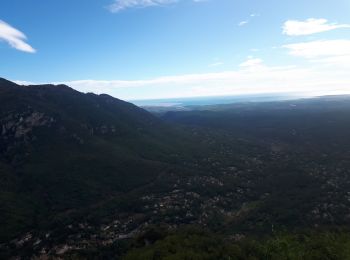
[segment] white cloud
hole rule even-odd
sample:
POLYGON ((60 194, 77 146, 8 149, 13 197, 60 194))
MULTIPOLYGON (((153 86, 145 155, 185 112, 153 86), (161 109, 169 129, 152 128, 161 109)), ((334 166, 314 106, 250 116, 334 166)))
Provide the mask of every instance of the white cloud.
POLYGON ((208 65, 208 67, 218 67, 224 65, 224 63, 220 61, 216 62, 213 63, 208 65))
POLYGON ((293 92, 322 92, 327 93, 341 89, 348 90, 349 80, 330 73, 322 73, 309 69, 303 69, 292 67, 264 67, 262 66, 255 70, 246 70, 230 71, 218 73, 186 75, 159 78, 151 80, 141 81, 83 81, 67 82, 67 84, 79 90, 86 92, 90 91, 101 93, 108 93, 119 98, 130 99, 157 98, 168 98, 176 96, 189 97, 197 96, 226 95, 262 93, 293 92), (137 96, 143 88, 156 90, 155 92, 151 91, 145 96, 144 94, 137 96), (129 96, 128 93, 133 93, 132 88, 134 88, 136 94, 129 96))
POLYGON ((248 59, 244 62, 239 65, 241 67, 246 67, 244 68, 251 67, 249 68, 259 66, 263 64, 263 60, 258 58, 248 57, 248 59))
POLYGON ((200 74, 190 74, 160 77, 147 80, 114 80, 110 81, 84 80, 64 82, 56 82, 55 84, 62 83, 70 86, 77 90, 84 92, 106 93, 115 97, 128 100, 137 99, 151 99, 181 97, 208 96, 223 95, 255 94, 258 93, 285 93, 287 92, 306 93, 313 95, 350 93, 349 83, 350 83, 349 67, 337 66, 333 66, 331 62, 338 62, 331 60, 326 67, 323 63, 316 62, 312 62, 302 66, 269 66, 263 63, 261 59, 249 57, 248 60, 242 63, 239 69, 214 73, 200 74))
POLYGON ((320 40, 318 41, 304 42, 292 44, 285 45, 282 47, 289 49, 290 55, 302 57, 310 59, 315 58, 324 57, 341 56, 345 56, 350 55, 350 40, 320 40))
MULTIPOLYGON (((110 5, 108 7, 109 10, 114 13, 117 13, 126 9, 135 8, 142 8, 159 6, 163 6, 175 3, 182 1, 183 0, 114 0, 114 2, 110 5)), ((192 1, 198 3, 207 1, 205 0, 192 0, 192 1)))
POLYGON ((237 25, 239 26, 243 26, 249 23, 249 21, 242 21, 237 25))
POLYGON ((317 19, 311 18, 304 21, 293 20, 289 20, 284 23, 283 28, 283 34, 285 34, 291 36, 296 36, 309 35, 317 33, 324 32, 341 28, 350 28, 350 24, 346 24, 328 23, 328 19, 317 19))
MULTIPOLYGON (((333 69, 336 74, 339 71, 350 71, 350 40, 324 40, 322 41, 315 41, 292 44, 286 45, 282 47, 289 49, 289 54, 293 56, 300 57, 305 59, 311 63, 320 66, 333 69)), ((349 84, 350 87, 350 81, 349 84)))
POLYGON ((249 23, 252 19, 255 19, 253 18, 260 16, 257 14, 253 14, 255 13, 249 15, 249 19, 244 20, 238 23, 238 26, 242 27, 243 26, 244 26, 249 23))
POLYGON ((0 21, 0 41, 4 41, 6 42, 12 47, 16 49, 25 52, 34 53, 37 51, 36 50, 24 41, 27 39, 25 35, 20 31, 16 29, 10 25, 1 20, 0 21))

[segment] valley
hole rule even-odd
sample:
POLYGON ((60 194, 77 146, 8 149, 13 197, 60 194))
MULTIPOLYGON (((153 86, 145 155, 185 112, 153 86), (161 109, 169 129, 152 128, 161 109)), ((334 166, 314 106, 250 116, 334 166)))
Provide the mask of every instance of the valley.
POLYGON ((242 249, 259 238, 262 250, 270 240, 282 238, 294 243, 293 234, 303 234, 317 242, 325 234, 327 243, 341 245, 347 241, 347 227, 350 222, 350 155, 348 134, 350 129, 350 97, 340 96, 270 102, 258 102, 203 106, 199 109, 188 111, 172 111, 153 115, 138 107, 106 95, 83 94, 62 85, 21 86, 2 79, 0 83, 0 121, 1 127, 0 150, 0 224, 0 257, 5 258, 12 256, 24 257, 82 259, 86 257, 140 259, 137 254, 161 245, 168 239, 195 235, 199 241, 216 238, 224 241, 216 248, 221 255, 229 256, 233 245, 242 249), (345 242, 334 242, 331 232, 338 232, 345 242))

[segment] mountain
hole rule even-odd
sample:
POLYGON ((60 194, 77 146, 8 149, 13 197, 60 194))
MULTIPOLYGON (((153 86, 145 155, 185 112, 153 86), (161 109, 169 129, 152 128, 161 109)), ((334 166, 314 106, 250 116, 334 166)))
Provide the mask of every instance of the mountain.
POLYGON ((63 85, 51 85, 21 86, 0 78, 0 200, 1 206, 0 221, 1 225, 0 240, 5 241, 27 230, 43 225, 47 225, 58 213, 64 215, 101 202, 116 195, 150 183, 166 172, 177 161, 168 157, 174 150, 176 137, 171 138, 174 134, 168 126, 146 111, 135 106, 107 95, 83 94, 63 85))
POLYGON ((246 259, 250 257, 276 259, 292 256, 309 255, 309 247, 316 248, 308 259, 319 259, 319 256, 330 255, 335 259, 346 259, 350 240, 348 226, 350 222, 350 167, 349 163, 350 99, 346 96, 276 102, 230 104, 198 107, 191 111, 170 112, 155 116, 138 107, 107 95, 83 94, 63 85, 46 85, 22 86, 0 78, 0 259, 41 259, 163 259, 167 257, 178 259, 196 255, 196 259, 246 259))

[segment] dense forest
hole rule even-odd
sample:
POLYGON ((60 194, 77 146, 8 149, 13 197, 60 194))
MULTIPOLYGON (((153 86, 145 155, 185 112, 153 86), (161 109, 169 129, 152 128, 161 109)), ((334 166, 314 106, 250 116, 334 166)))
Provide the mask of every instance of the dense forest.
POLYGON ((191 107, 186 110, 152 114, 141 108, 107 95, 83 94, 63 85, 22 86, 0 79, 0 258, 7 259, 13 257, 40 259, 50 258, 81 259, 350 259, 350 234, 348 228, 350 221, 350 138, 350 96, 340 96, 273 102, 247 103, 191 107))

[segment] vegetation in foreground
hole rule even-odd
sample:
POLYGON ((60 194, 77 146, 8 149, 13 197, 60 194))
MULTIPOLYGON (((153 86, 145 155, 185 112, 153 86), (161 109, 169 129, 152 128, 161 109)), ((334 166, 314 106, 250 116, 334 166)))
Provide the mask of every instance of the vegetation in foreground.
POLYGON ((281 232, 266 236, 258 237, 256 236, 246 237, 239 235, 228 237, 221 234, 215 234, 202 228, 196 227, 189 227, 174 231, 166 231, 160 228, 152 228, 140 235, 134 240, 117 244, 112 247, 97 250, 79 251, 65 256, 69 259, 113 259, 134 260, 208 260, 216 259, 239 260, 258 260, 262 259, 267 260, 291 260, 295 259, 310 260, 343 260, 350 259, 350 233, 344 230, 322 231, 307 231, 295 233, 287 232, 281 232))

